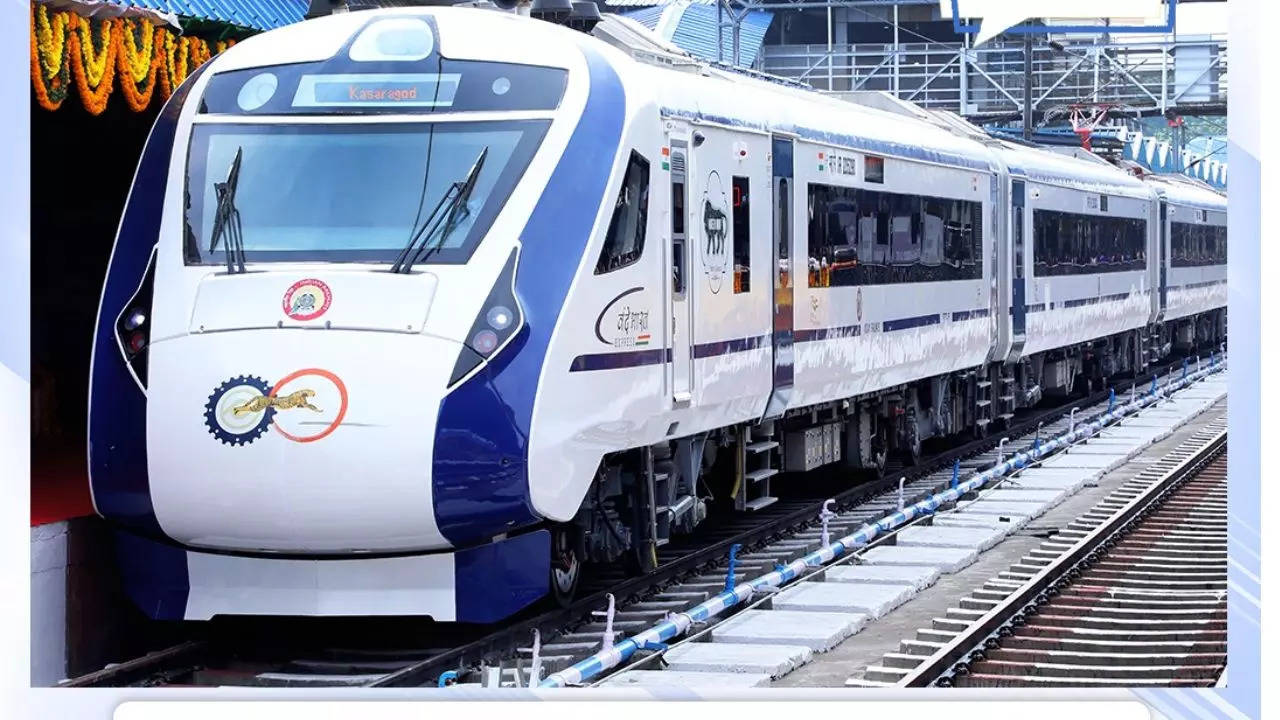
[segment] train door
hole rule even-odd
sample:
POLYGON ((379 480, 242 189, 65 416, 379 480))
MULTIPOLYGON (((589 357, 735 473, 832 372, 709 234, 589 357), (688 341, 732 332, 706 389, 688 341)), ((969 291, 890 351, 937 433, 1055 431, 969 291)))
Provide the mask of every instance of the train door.
POLYGON ((670 183, 671 203, 668 257, 670 262, 668 299, 671 328, 669 338, 671 345, 672 400, 678 404, 688 403, 692 397, 692 328, 690 295, 688 291, 689 269, 688 234, 688 170, 689 150, 687 130, 674 130, 670 130, 670 183))
POLYGON ((1026 277, 1025 238, 1026 234, 1025 215, 1025 181, 1015 180, 1012 183, 1012 269, 1013 273, 1012 288, 1012 330, 1014 347, 1020 350, 1025 341, 1026 329, 1026 277))
POLYGON ((773 318, 772 337, 773 363, 773 388, 764 415, 766 419, 780 416, 788 405, 794 381, 794 360, 793 291, 791 277, 791 239, 793 220, 794 173, 793 168, 793 139, 775 136, 772 139, 772 229, 773 318))
POLYGON ((1157 239, 1157 252, 1154 259, 1158 267, 1158 290, 1159 300, 1158 319, 1163 319, 1166 311, 1167 303, 1167 287, 1168 261, 1170 249, 1169 244, 1168 204, 1166 199, 1161 198, 1159 202, 1159 214, 1157 239))

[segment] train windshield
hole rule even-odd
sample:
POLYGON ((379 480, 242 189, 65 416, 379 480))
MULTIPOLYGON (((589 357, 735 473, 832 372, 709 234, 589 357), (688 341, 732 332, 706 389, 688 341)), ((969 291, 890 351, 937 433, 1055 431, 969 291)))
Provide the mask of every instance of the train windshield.
POLYGON ((245 262, 340 262, 393 263, 419 225, 426 222, 438 201, 469 173, 482 151, 486 157, 455 220, 430 239, 430 263, 465 263, 486 232, 529 163, 548 126, 548 120, 395 124, 196 124, 193 134, 187 169, 184 254, 188 265, 217 265, 225 263, 226 238, 213 242, 219 187, 225 183, 238 153, 241 159, 233 197, 245 262))

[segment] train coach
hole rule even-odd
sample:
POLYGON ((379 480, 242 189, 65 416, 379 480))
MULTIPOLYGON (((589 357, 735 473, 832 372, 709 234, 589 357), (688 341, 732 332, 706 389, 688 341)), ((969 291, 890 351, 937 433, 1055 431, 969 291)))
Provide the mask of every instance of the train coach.
POLYGON ((1225 233, 1222 197, 1175 181, 1144 182, 1108 164, 1002 141, 922 113, 865 106, 700 62, 611 17, 588 33, 488 9, 434 8, 354 12, 304 22, 248 39, 201 67, 169 99, 148 139, 118 233, 101 299, 93 354, 89 416, 91 489, 97 512, 115 525, 127 592, 152 618, 204 620, 217 615, 410 615, 465 622, 496 622, 548 595, 569 601, 587 563, 627 563, 642 571, 657 563, 657 548, 717 512, 750 512, 770 505, 788 474, 826 466, 878 470, 893 456, 915 460, 926 438, 984 434, 1040 399, 1141 371, 1173 349, 1210 346, 1223 340, 1225 233))

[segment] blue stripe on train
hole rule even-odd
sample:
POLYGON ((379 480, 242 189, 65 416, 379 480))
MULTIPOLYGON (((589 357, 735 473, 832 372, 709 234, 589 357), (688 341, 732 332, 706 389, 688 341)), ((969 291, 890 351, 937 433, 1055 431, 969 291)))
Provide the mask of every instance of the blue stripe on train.
POLYGON ((450 393, 442 402, 436 429, 431 476, 435 517, 440 531, 454 546, 483 541, 505 530, 537 521, 528 490, 527 449, 534 403, 550 341, 606 191, 621 136, 626 98, 616 73, 603 57, 584 43, 582 49, 589 69, 590 89, 583 113, 521 236, 522 248, 515 286, 525 312, 526 324, 515 341, 481 371, 450 393))
MULTIPOLYGON (((671 361, 672 353, 671 348, 659 349, 621 351, 577 356, 570 365, 570 372, 609 370, 660 364, 671 361)), ((773 336, 767 334, 699 344, 693 348, 693 358, 703 359, 768 347, 773 336)), ((861 336, 863 326, 858 325, 824 328, 794 330, 794 342, 798 344, 833 339, 841 339, 861 336)), ((885 321, 881 332, 893 332, 941 323, 942 316, 937 314, 885 321)), ((958 322, 989 317, 989 310, 985 308, 971 310, 953 312, 950 317, 951 322, 958 322)))
POLYGON ((146 534, 163 535, 152 506, 147 467, 146 426, 146 397, 135 383, 122 358, 114 333, 115 320, 135 292, 144 274, 153 246, 158 243, 170 162, 179 115, 192 85, 208 66, 207 62, 194 70, 165 103, 156 120, 145 145, 130 192, 112 254, 100 304, 93 347, 89 417, 89 474, 96 510, 104 516, 146 534))

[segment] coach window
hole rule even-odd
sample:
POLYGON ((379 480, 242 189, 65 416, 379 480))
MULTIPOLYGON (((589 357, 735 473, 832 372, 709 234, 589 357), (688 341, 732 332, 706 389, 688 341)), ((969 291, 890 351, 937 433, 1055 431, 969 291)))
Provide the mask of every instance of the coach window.
POLYGON ((1020 279, 1024 277, 1024 235, 1025 231, 1024 224, 1024 208, 1021 204, 1013 208, 1013 226, 1014 248, 1013 255, 1014 279, 1020 279))
MULTIPOLYGON (((671 243, 672 251, 672 292, 680 296, 685 290, 685 260, 684 256, 685 240, 685 207, 686 191, 683 173, 676 180, 674 172, 671 185, 672 193, 672 239, 671 243)), ((672 160, 679 158, 678 167, 683 170, 683 156, 675 155, 672 160)))
POLYGON ((809 184, 809 264, 811 287, 866 285, 972 279, 981 278, 981 206, 978 202, 900 194, 817 184, 809 184))
POLYGON ((732 219, 734 271, 734 293, 750 292, 750 186, 748 177, 734 176, 732 180, 733 204, 732 219))
POLYGON ((615 204, 602 251, 597 263, 595 274, 603 274, 635 263, 641 256, 644 244, 648 204, 649 174, 649 161, 637 152, 632 151, 620 191, 615 204))
POLYGON ((1039 277, 1079 274, 1093 274, 1146 269, 1146 220, 1114 216, 1101 216, 1037 209, 1033 214, 1034 273, 1039 277))
POLYGON ((1173 222, 1170 243, 1171 264, 1175 267, 1190 267, 1225 264, 1227 260, 1226 237, 1226 228, 1221 226, 1200 225, 1189 223, 1173 222))

